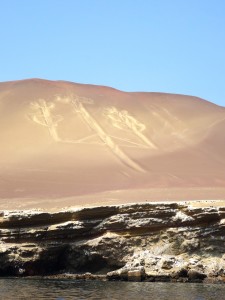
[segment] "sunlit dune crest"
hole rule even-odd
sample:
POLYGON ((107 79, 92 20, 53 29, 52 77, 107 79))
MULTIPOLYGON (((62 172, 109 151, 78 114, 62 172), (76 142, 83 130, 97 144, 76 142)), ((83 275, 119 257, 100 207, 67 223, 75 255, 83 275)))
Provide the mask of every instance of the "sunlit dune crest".
POLYGON ((85 85, 61 81, 51 81, 36 79, 25 80, 0 83, 0 207, 5 209, 20 208, 49 208, 82 205, 110 204, 140 201, 169 200, 224 199, 225 187, 225 108, 195 97, 174 94, 156 93, 129 93, 102 86, 85 85))

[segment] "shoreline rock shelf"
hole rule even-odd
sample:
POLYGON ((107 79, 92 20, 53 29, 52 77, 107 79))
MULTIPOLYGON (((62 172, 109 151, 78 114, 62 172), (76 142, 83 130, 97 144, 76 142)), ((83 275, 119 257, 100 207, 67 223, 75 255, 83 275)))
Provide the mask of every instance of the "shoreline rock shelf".
POLYGON ((225 207, 223 201, 193 201, 191 202, 157 202, 109 206, 104 206, 63 210, 59 212, 49 212, 36 210, 12 211, 0 211, 0 276, 44 276, 44 278, 66 278, 90 280, 166 281, 181 282, 225 282, 225 207))

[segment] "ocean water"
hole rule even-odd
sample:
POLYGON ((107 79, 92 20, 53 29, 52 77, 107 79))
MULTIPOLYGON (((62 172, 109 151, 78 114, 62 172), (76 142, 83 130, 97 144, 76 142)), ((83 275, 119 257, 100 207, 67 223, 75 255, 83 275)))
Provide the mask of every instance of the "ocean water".
POLYGON ((26 279, 16 279, 0 279, 0 298, 5 300, 10 299, 28 299, 32 300, 39 299, 58 300, 77 299, 81 300, 86 299, 97 300, 102 299, 121 300, 125 299, 132 300, 150 299, 159 300, 206 300, 225 299, 225 285, 215 284, 174 283, 163 283, 141 282, 117 282, 89 281, 66 280, 26 279))

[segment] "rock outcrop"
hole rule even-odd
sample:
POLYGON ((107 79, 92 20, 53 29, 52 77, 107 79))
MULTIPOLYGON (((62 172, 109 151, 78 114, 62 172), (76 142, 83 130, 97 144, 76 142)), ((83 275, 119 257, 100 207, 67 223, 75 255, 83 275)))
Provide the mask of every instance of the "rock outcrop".
POLYGON ((163 281, 198 281, 225 281, 225 207, 223 202, 201 202, 160 203, 152 203, 96 207, 74 209, 51 213, 37 210, 23 211, 2 211, 0 215, 0 276, 26 276, 64 274, 78 274, 84 278, 104 278, 108 280, 163 281))

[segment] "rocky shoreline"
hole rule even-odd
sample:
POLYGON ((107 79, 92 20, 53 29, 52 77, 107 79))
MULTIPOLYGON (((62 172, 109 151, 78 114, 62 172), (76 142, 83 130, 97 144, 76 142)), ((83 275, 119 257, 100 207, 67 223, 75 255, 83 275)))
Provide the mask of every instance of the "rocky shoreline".
POLYGON ((175 202, 145 203, 94 207, 62 210, 58 212, 47 212, 38 210, 10 211, 0 211, 0 276, 18 276, 51 278, 89 280, 157 281, 225 283, 225 207, 223 201, 193 201, 191 202, 175 202))

